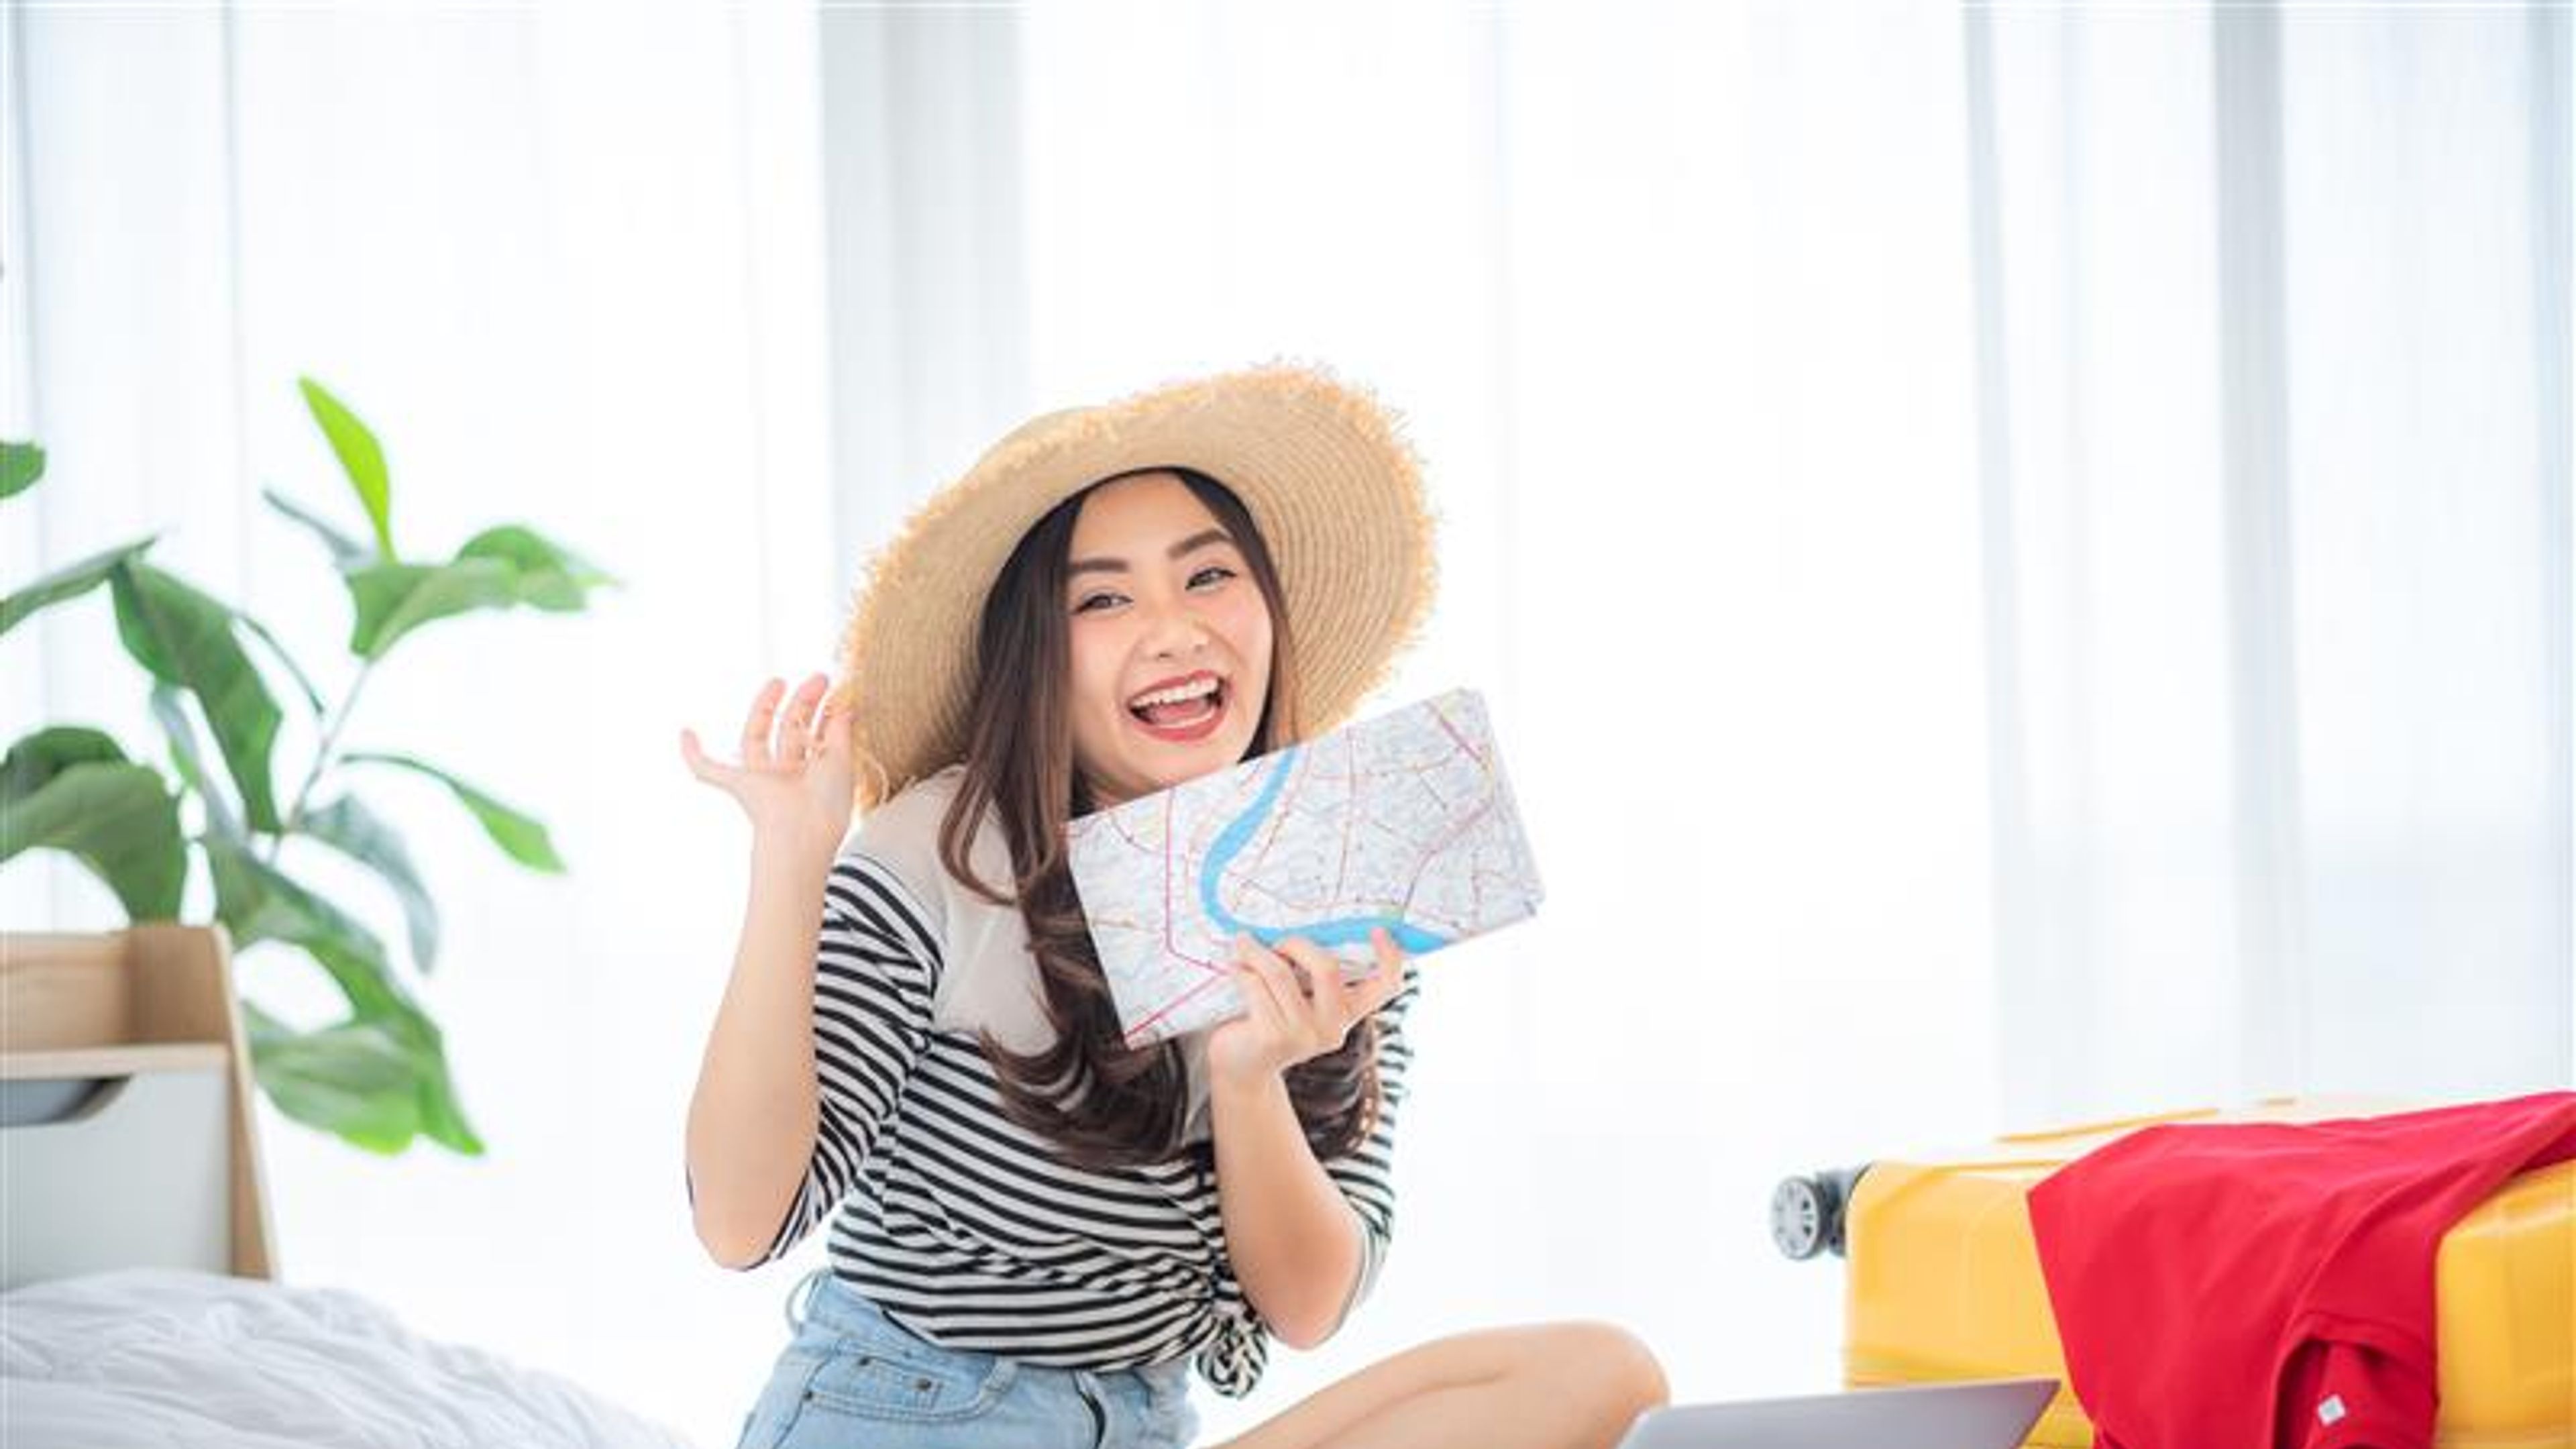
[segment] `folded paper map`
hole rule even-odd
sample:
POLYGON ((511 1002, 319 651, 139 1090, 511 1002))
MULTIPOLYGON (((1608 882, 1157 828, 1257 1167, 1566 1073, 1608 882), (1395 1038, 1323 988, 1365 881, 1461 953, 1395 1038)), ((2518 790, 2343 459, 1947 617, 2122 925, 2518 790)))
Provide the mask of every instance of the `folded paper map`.
POLYGON ((1350 976, 1375 964, 1369 932, 1382 925, 1406 954, 1419 956, 1532 915, 1543 895, 1478 694, 1457 690, 1073 821, 1067 828, 1071 870, 1129 1044, 1169 1038, 1242 1014, 1242 1002, 1232 981, 1234 937, 1248 933, 1268 944, 1299 936, 1339 958, 1350 976))

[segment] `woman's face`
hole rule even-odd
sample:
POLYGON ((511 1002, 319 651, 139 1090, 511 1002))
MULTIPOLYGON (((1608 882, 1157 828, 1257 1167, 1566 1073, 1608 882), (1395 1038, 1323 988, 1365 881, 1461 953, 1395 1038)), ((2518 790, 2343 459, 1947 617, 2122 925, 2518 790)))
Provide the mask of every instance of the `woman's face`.
POLYGON ((1263 712, 1271 666, 1273 627, 1267 604, 1236 542, 1177 475, 1155 472, 1119 479, 1088 494, 1072 531, 1066 583, 1073 743, 1076 767, 1102 808, 1223 768, 1244 758, 1263 712))

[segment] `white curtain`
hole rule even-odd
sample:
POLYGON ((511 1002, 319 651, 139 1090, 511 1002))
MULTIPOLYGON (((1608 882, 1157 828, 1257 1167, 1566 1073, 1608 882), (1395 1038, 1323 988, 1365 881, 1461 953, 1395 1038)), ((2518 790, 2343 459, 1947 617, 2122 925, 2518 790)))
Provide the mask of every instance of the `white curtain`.
MULTIPOLYGON (((1443 602, 1426 645, 1380 703, 1463 682, 1485 689, 1551 893, 1540 920, 1435 962, 1401 1152, 1400 1244, 1370 1308, 1320 1353, 1283 1356, 1250 1406, 1201 1399, 1220 1434, 1407 1342, 1485 1322, 1588 1314, 1637 1327, 1689 1397, 1822 1389, 1838 1379, 1840 1274, 1773 1254, 1761 1210, 1776 1176, 2053 1120, 2302 1089, 2452 1097, 2570 1080, 2568 17, 2546 6, 2392 10, 1730 5, 1231 5, 466 12, 14 12, 9 426, 55 446, 55 470, 0 539, 12 576, 174 519, 179 562, 328 649, 338 618, 299 537, 255 504, 261 480, 337 503, 290 378, 316 372, 389 435, 405 531, 444 542, 499 516, 553 530, 627 580, 589 619, 462 626, 366 708, 549 818, 575 868, 562 884, 516 876, 424 799, 416 833, 460 919, 434 988, 492 1158, 367 1162, 280 1124, 269 1133, 289 1275, 366 1287, 438 1330, 521 1353, 725 1444, 779 1340, 788 1267, 736 1279, 703 1264, 677 1194, 679 1123, 741 905, 742 828, 670 762, 678 722, 721 736, 760 673, 825 667, 859 555, 1027 412, 1272 355, 1324 360, 1408 413, 1444 518, 1443 602)), ((11 722, 130 708, 99 616, 0 640, 11 722)), ((86 884, 11 868, 10 920, 80 921, 86 884)))
POLYGON ((1973 92, 1990 640, 2006 1107, 2022 1123, 2108 1116, 2296 1091, 2444 1100, 2564 1082, 2571 1075, 2568 229, 2570 60, 2564 7, 2252 8, 2184 20, 2170 12, 1967 11, 1973 92))
MULTIPOLYGON (((299 373, 319 377, 376 429, 392 467, 395 538, 408 554, 438 559, 488 523, 524 521, 622 579, 583 616, 476 616, 441 622, 404 641, 368 685, 346 739, 431 757, 546 822, 571 873, 541 878, 505 862, 442 791, 391 778, 368 792, 403 830, 446 915, 440 966, 420 992, 444 1025, 461 1097, 490 1150, 474 1161, 428 1146, 379 1161, 264 1111, 262 1124, 283 1276, 367 1292, 426 1334, 474 1343, 573 1378, 714 1444, 728 1443, 782 1333, 774 1285, 713 1268, 694 1241, 681 1188, 681 1121, 740 919, 745 837, 735 812, 679 766, 677 728, 729 740, 761 675, 815 667, 835 642, 846 567, 832 543, 819 104, 813 15, 787 6, 518 7, 10 6, 6 13, 7 378, 0 436, 38 438, 51 453, 46 480, 0 508, 9 587, 123 539, 160 529, 155 559, 267 621, 331 690, 346 679, 347 604, 315 540, 258 501, 269 485, 363 533, 364 520, 294 388, 299 373)), ((161 754, 102 594, 37 618, 0 641, 8 738, 46 720, 97 723, 152 759, 161 754)), ((114 901, 80 872, 27 857, 0 872, 0 918, 16 929, 113 924, 114 901)), ((302 956, 263 946, 236 961, 243 989, 292 1020, 328 1020, 335 1000, 302 956)), ((384 903, 369 882, 290 855, 287 863, 361 910, 384 903)), ((312 740, 292 707, 278 757, 300 764, 312 740)))

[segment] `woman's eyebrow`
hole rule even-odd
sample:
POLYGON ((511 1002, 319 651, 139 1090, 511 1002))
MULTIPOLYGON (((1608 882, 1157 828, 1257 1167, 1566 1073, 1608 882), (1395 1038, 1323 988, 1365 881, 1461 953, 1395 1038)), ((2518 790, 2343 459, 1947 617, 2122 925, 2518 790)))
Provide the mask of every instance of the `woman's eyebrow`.
MULTIPOLYGON (((1172 545, 1167 551, 1167 558, 1177 560, 1200 548, 1219 543, 1233 543, 1230 535, 1222 527, 1203 530, 1172 545)), ((1092 572, 1126 573, 1128 566, 1124 559, 1107 557, 1073 560, 1068 566, 1068 576, 1092 572)))

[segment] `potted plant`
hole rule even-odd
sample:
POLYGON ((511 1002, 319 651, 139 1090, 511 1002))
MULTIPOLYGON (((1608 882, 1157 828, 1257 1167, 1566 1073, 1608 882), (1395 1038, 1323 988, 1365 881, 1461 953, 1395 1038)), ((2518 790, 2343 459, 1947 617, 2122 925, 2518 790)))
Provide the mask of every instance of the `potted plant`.
MULTIPOLYGON (((357 792, 368 775, 406 771, 444 784, 506 857, 533 871, 562 872, 564 866, 540 822, 415 754, 346 748, 342 735, 372 674, 414 630, 466 612, 527 607, 563 614, 585 610, 591 591, 615 581, 570 551, 520 524, 486 528, 441 562, 406 560, 395 548, 390 477, 377 437, 327 389, 307 377, 298 386, 367 517, 368 536, 354 537, 271 490, 266 501, 321 542, 352 603, 349 680, 329 701, 270 629, 151 562, 149 536, 68 565, 0 599, 0 635, 34 614, 106 587, 123 651, 140 667, 172 775, 92 726, 51 724, 12 743, 0 763, 0 863, 36 848, 69 853, 108 886, 133 922, 178 918, 194 861, 207 868, 216 918, 242 950, 266 943, 303 953, 326 972, 348 1009, 344 1020, 302 1031, 241 1000, 258 1087, 288 1116, 375 1152, 400 1153, 421 1135, 463 1155, 483 1151, 456 1094, 438 1023, 405 981, 433 970, 440 937, 439 910, 400 833, 357 792), (289 843, 335 851, 379 879, 402 915, 409 974, 377 931, 290 871, 289 843), (306 711, 314 746, 300 768, 281 771, 276 744, 288 708, 306 711), (291 683, 282 706, 254 655, 265 656, 291 683)), ((0 500, 25 492, 44 476, 45 452, 31 443, 0 443, 0 500)))

